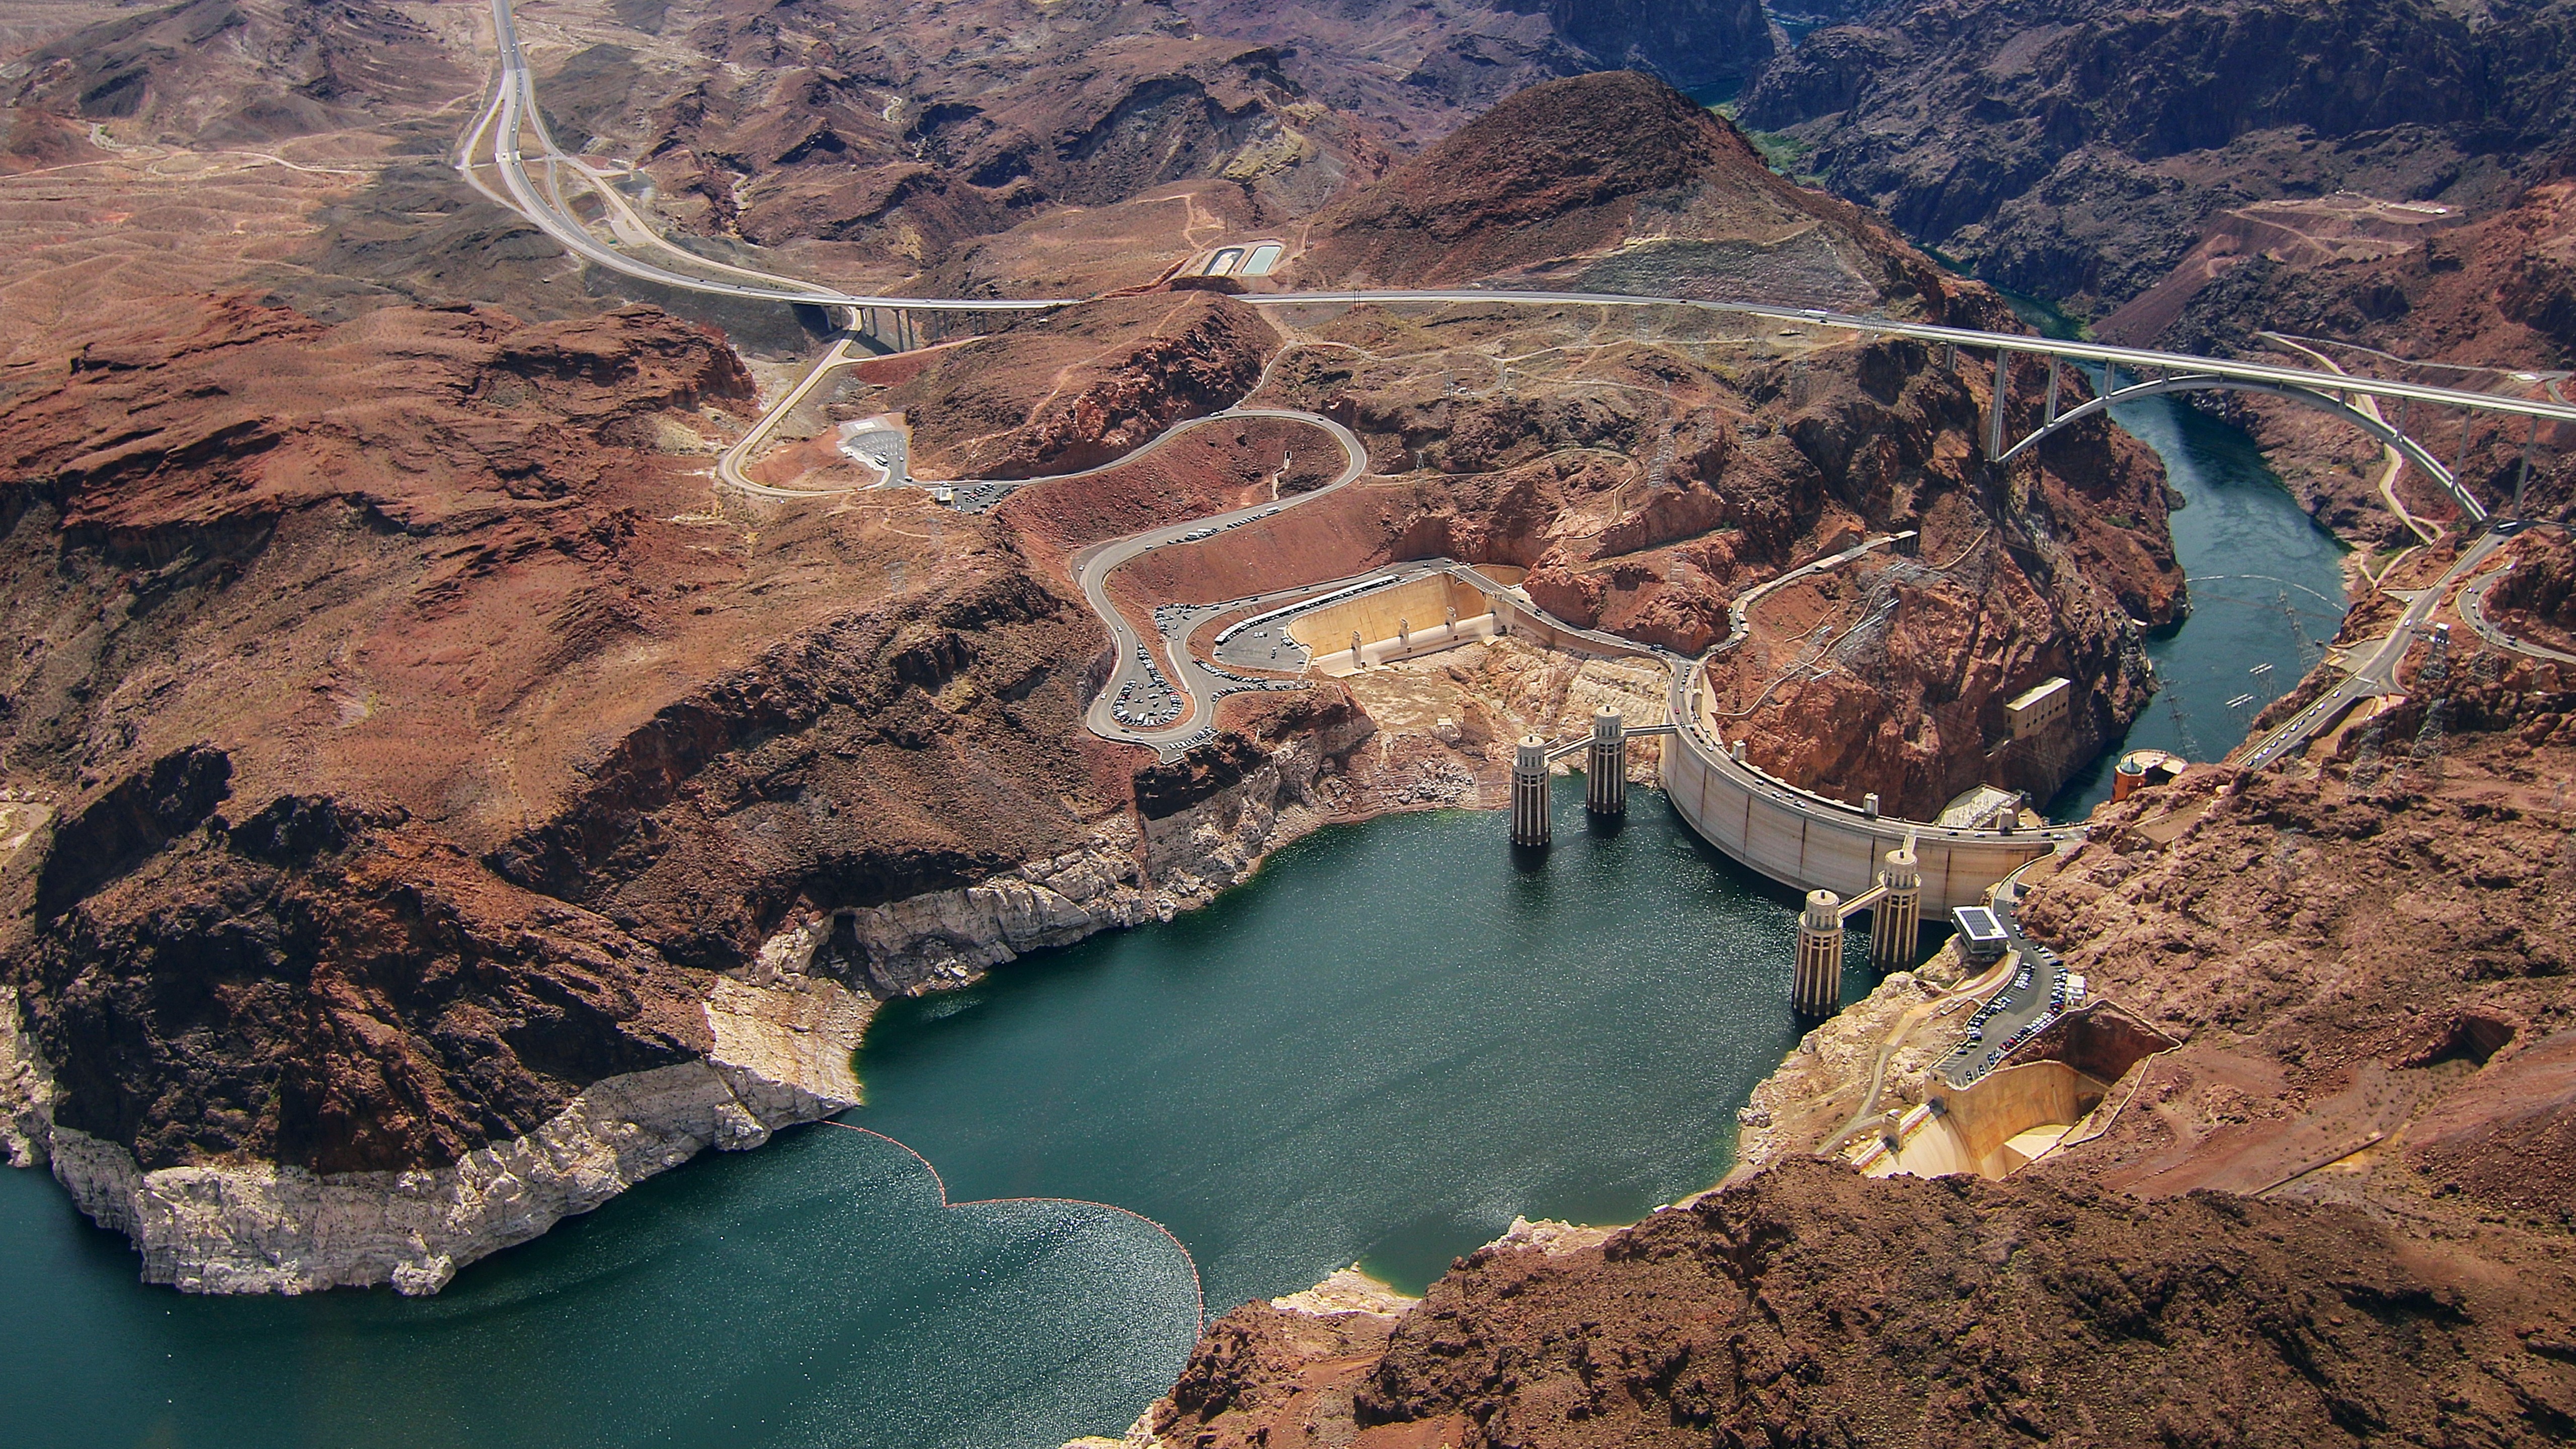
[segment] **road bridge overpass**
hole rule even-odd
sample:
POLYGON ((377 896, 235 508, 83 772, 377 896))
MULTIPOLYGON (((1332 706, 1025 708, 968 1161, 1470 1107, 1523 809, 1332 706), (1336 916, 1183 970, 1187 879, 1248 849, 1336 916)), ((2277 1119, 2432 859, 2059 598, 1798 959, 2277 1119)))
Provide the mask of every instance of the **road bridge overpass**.
MULTIPOLYGON (((2461 414, 2499 416, 2574 425, 2576 412, 2549 384, 2544 398, 2517 397, 2332 371, 1964 328, 1811 307, 1606 293, 1473 288, 1257 291, 1236 298, 1254 308, 1429 305, 1672 308, 1938 346, 1954 365, 1959 350, 1992 355, 1993 377, 1984 424, 1986 455, 1999 464, 2129 397, 2220 388, 2267 392, 2340 416, 2400 451, 2443 485, 2473 522, 2487 512, 2417 438, 2350 405, 2356 397, 2461 414), (2047 363, 2050 381, 2036 428, 2009 444, 2013 361, 2023 356, 2047 363), (2108 384, 2101 395, 2060 414, 2054 405, 2066 363, 2101 366, 2108 384)), ((2077 826, 2005 831, 1964 830, 1886 818, 1788 785, 1739 760, 1700 711, 1702 662, 1675 660, 1670 684, 1675 741, 1666 751, 1666 788, 1687 822, 1729 856, 1786 886, 1854 894, 1870 889, 1885 853, 1912 838, 1919 856, 1927 911, 1978 901, 1986 887, 2082 832, 2077 826)), ((855 331, 869 308, 888 314, 897 343, 917 339, 916 313, 1029 313, 1071 306, 1087 298, 912 297, 858 293, 698 257, 654 233, 593 164, 563 152, 546 131, 507 0, 489 0, 500 55, 493 94, 460 146, 455 165, 477 191, 523 217, 589 264, 664 287, 745 300, 840 309, 855 331), (601 195, 617 244, 601 240, 563 201, 565 176, 601 195), (527 170, 532 156, 547 172, 542 188, 527 170)), ((1099 579, 1134 554, 1178 540, 1185 523, 1116 541, 1076 560, 1085 591, 1111 633, 1118 675, 1151 670, 1151 653, 1097 591, 1099 579)), ((1207 735, 1205 700, 1168 737, 1121 728, 1096 706, 1093 728, 1172 752, 1207 735)), ((2260 766, 2304 739, 2323 720, 2314 706, 2258 746, 2248 763, 2260 766)), ((1359 476, 1366 452, 1343 428, 1311 415, 1239 408, 1232 414, 1293 417, 1333 431, 1350 462, 1335 488, 1359 476)), ((2399 643, 2347 685, 2376 685, 2403 648, 2399 643)), ((838 345, 825 354, 825 370, 850 360, 838 345)), ((1568 637, 1592 634, 1558 623, 1568 637)))
MULTIPOLYGON (((2050 361, 2053 400, 2057 365, 2071 361, 2124 370, 2161 391, 2222 387, 2269 391, 2328 409, 2400 447, 2463 502, 2474 520, 2485 513, 2412 436, 2367 419, 2347 402, 2357 397, 2576 425, 2576 410, 2545 385, 2546 398, 2520 398, 2339 372, 1964 328, 1811 307, 1591 292, 1469 288, 1465 289, 1330 289, 1245 292, 1236 300, 1260 308, 1335 305, 1457 304, 1676 308, 1898 339, 1993 355, 1995 379, 1987 421, 1987 454, 1999 462, 2087 415, 2079 407, 2060 417, 2048 406, 2040 429, 2008 448, 2003 438, 2010 404, 2010 360, 2022 355, 2050 361)), ((475 190, 520 215, 588 263, 664 287, 748 300, 839 309, 879 311, 892 320, 876 329, 901 343, 919 338, 913 313, 1028 313, 1064 308, 1089 298, 914 297, 859 293, 699 257, 658 236, 593 163, 562 151, 546 129, 508 0, 489 0, 499 61, 491 99, 463 140, 454 163, 475 190), (561 181, 566 173, 598 193, 625 248, 602 241, 563 203, 561 181), (526 170, 531 156, 548 171, 542 189, 526 170), (493 190, 480 173, 496 169, 503 189, 493 190), (646 261, 639 251, 658 251, 666 260, 646 261)))

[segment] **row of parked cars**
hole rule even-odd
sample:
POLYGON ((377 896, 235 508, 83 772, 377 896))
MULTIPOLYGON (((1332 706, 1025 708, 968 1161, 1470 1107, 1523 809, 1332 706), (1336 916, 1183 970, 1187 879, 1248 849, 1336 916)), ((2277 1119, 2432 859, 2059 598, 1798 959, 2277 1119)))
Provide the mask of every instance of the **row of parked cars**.
POLYGON ((1227 531, 1270 516, 1278 512, 1285 505, 1275 505, 1269 509, 1221 524, 1203 527, 1182 536, 1178 541, 1198 541, 1211 537, 1220 532, 1227 531))
POLYGON ((1136 650, 1138 662, 1147 677, 1141 682, 1132 679, 1122 686, 1112 704, 1112 716, 1118 723, 1134 728, 1157 728, 1175 722, 1182 711, 1183 701, 1157 668, 1148 647, 1140 643, 1136 650))

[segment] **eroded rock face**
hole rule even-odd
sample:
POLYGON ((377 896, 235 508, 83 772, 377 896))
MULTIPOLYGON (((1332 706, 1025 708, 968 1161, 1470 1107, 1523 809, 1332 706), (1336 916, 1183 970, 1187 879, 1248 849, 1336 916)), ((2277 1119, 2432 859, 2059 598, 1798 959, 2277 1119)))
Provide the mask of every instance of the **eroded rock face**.
POLYGON ((1643 294, 1851 305, 1866 301, 1950 319, 1954 301, 2008 316, 1989 297, 1948 288, 1927 259, 1845 204, 1776 177, 1732 125, 1647 75, 1611 73, 1550 82, 1517 93, 1379 182, 1317 215, 1311 249, 1294 264, 1294 276, 1307 285, 1454 287, 1477 278, 1643 294))
POLYGON ((11 106, 71 115, 85 122, 126 121, 216 145, 256 144, 345 126, 419 107, 433 107, 474 84, 470 69, 457 64, 429 28, 397 6, 367 0, 339 0, 331 5, 238 5, 219 0, 191 1, 113 17, 36 48, 12 77, 11 106))
POLYGON ((1052 205, 1107 206, 1168 183, 1235 173, 1274 207, 1330 190, 1343 166, 1370 166, 1375 145, 1324 108, 1306 105, 1267 44, 1193 27, 1178 7, 1157 2, 1032 12, 1006 5, 974 4, 931 10, 884 0, 816 6, 718 5, 692 23, 687 44, 717 64, 676 73, 620 56, 624 83, 592 85, 586 124, 598 132, 634 136, 675 210, 708 234, 829 253, 844 263, 914 271, 1052 205))
POLYGON ((2552 1352, 2567 1315, 2563 1266, 2518 1282, 2482 1261, 2429 1262, 2394 1232, 2356 1212, 2208 1197, 2143 1204, 2093 1189, 1961 1179, 1869 1181, 1837 1165, 1798 1160, 1567 1254, 1502 1242, 1462 1259, 1377 1347, 1316 1342, 1275 1307, 1248 1304, 1212 1326, 1177 1389, 1147 1416, 1153 1444, 1207 1449, 1335 1444, 1335 1390, 1349 1394, 1349 1427, 1395 1442, 1472 1446, 1751 1445, 1820 1440, 1874 1446, 2081 1430, 2098 1443, 2141 1445, 2202 1436, 2266 1445, 2362 1442, 2381 1431, 2510 1440, 2542 1432, 2576 1391, 2576 1377, 2552 1352), (2247 1393, 2266 1405, 2258 1423, 2242 1416, 2247 1393))
MULTIPOLYGON (((2485 215, 2456 214, 2364 250, 2370 253, 2324 264, 2253 249, 2207 262, 2214 275, 2190 289, 2188 274, 2163 285, 2182 294, 2171 306, 2136 319, 2154 346, 2314 366, 2313 357, 2267 340, 2265 333, 2283 333, 2348 370, 2370 372, 2381 353, 2490 371, 2448 371, 2456 381, 2546 396, 2514 375, 2564 366, 2576 355, 2576 188, 2563 159, 2551 166, 2559 175, 2511 195, 2485 215)), ((2232 394, 2214 403, 2248 426, 2313 515, 2344 536, 2398 546, 2420 536, 2388 511, 2382 490, 2389 465, 2377 442, 2349 426, 2271 399, 2232 394)), ((2576 500, 2575 430, 2498 417, 2472 420, 2465 449, 2450 417, 2431 424, 2418 411, 2408 429, 2447 465, 2457 458, 2462 480, 2492 508, 2529 517, 2565 517, 2576 500)), ((2396 479, 2399 501, 2416 517, 2441 525, 2455 518, 2456 506, 2411 466, 2396 479)), ((2383 414, 2391 423, 2406 419, 2393 405, 2383 414)))
POLYGON ((2001 285, 2102 313, 2146 289, 2183 259, 2215 209, 2265 197, 2353 190, 2373 195, 2473 202, 2566 126, 2567 9, 2551 3, 2464 17, 2412 0, 2326 5, 2229 0, 2161 11, 2101 0, 1928 0, 1873 10, 1851 24, 1818 31, 1765 72, 1743 101, 1745 123, 1805 142, 1797 164, 2001 285))
POLYGON ((1174 422, 1216 411, 1249 393, 1279 338, 1254 310, 1216 293, 1194 292, 1104 299, 944 352, 884 397, 885 403, 919 419, 913 436, 928 476, 1015 478, 1077 471, 1110 462, 1150 442, 1174 422))
MULTIPOLYGON (((85 1204, 137 1235, 158 1275, 217 1291, 395 1280, 415 1287, 707 1145, 741 1145, 850 1097, 843 1039, 860 998, 940 988, 1023 953, 1180 910, 1243 878, 1265 850, 1326 817, 1476 801, 1495 713, 1362 752, 1377 726, 1342 692, 1229 703, 1216 747, 1162 772, 1075 729, 1102 640, 1037 533, 894 490, 826 508, 710 496, 704 467, 754 411, 750 373, 720 338, 649 308, 600 306, 538 324, 493 308, 359 304, 331 274, 281 288, 155 299, 64 325, 6 398, 0 605, 21 648, 0 679, 0 770, 61 808, 1 879, 13 1156, 34 1161, 52 1139, 85 1204)), ((1972 401, 1965 383, 1924 383, 1925 357, 1850 356, 1729 376, 1640 357, 1604 370, 1616 400, 1428 400, 1297 365, 1277 370, 1292 399, 1359 424, 1382 471, 1419 437, 1441 463, 1399 487, 1352 489, 1310 515, 1372 559, 1456 541, 1458 557, 1527 559, 1534 594, 1645 639, 1704 639, 1738 576, 1979 481, 1941 463, 1927 436, 1972 401), (1669 416, 1635 400, 1675 384, 1691 396, 1669 416), (1841 409, 1847 374, 1881 410, 1841 409)), ((927 465, 1043 472, 1107 458, 1253 389, 1283 341, 1257 311, 1205 291, 1124 295, 929 357, 893 383, 927 465)), ((1652 81, 1620 76, 1554 109, 1599 186, 1559 168, 1536 201, 1572 252, 1493 254, 1530 274, 1617 261, 1658 244, 1657 206, 1762 231, 1757 256, 1928 317, 2002 314, 1842 207, 1783 187, 1718 122, 1652 81)), ((770 16, 714 16, 761 76, 812 65, 812 94, 923 141, 936 168, 1031 156, 1033 209, 1059 184, 1159 185, 1155 146, 1203 169, 1244 121, 1244 145, 1287 147, 1216 212, 1225 227, 1313 209, 1269 183, 1358 153, 1286 143, 1281 116, 1324 136, 1330 118, 1279 109, 1249 52, 1184 37, 1119 53, 1075 133, 1007 137, 994 112, 904 115, 770 16)), ((1339 468, 1310 432, 1250 425, 1216 450, 1239 475, 1129 491, 1127 509, 1319 484, 1339 468)), ((1446 229, 1506 226, 1454 176, 1398 227, 1404 266, 1447 264, 1446 229)), ((1505 648, 1491 670, 1536 719, 1636 679, 1564 679, 1505 648)), ((754 206, 838 163, 819 128, 749 170, 754 206)), ((563 68, 572 103, 615 101, 625 61, 592 53, 563 68)), ((1059 59, 1097 44, 1111 20, 1089 11, 1050 19, 1059 59)), ((973 266, 945 241, 922 212, 913 264, 973 266)), ((409 234, 361 205, 340 250, 409 234)), ((1245 551, 1255 564, 1303 570, 1327 550, 1245 551)), ((1505 155, 1490 125, 1441 163, 1505 155)), ((1127 531, 1060 517, 1062 539, 1127 531)))
POLYGON ((762 1145, 776 1128, 829 1115, 860 1100, 850 1067, 871 1003, 826 979, 798 978, 761 989, 719 980, 704 1007, 704 1055, 592 1082, 530 1132, 481 1144, 450 1163, 397 1170, 321 1171, 283 1162, 209 1162, 144 1168, 126 1146, 51 1119, 44 1065, 18 1030, 16 993, 1 1001, 0 1099, 13 1109, 9 1146, 13 1166, 46 1161, 85 1214, 132 1239, 142 1256, 144 1280, 198 1292, 302 1292, 338 1286, 391 1286, 407 1294, 436 1292, 461 1264, 530 1238, 707 1149, 741 1150, 762 1145))

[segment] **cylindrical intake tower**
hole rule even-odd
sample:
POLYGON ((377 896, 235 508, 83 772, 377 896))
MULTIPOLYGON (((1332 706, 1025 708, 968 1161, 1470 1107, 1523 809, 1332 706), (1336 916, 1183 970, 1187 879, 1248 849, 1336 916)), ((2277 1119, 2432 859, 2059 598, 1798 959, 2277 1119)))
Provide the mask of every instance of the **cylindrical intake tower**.
POLYGON ((1801 1016, 1820 1017, 1833 1015, 1840 1007, 1840 980, 1844 934, 1840 913, 1840 897, 1834 892, 1822 889, 1809 892, 1799 928, 1793 995, 1793 1007, 1801 1016))
POLYGON ((1595 711, 1587 758, 1586 808, 1589 813, 1599 816, 1616 816, 1624 813, 1626 796, 1625 790, 1626 750, 1622 715, 1609 705, 1603 705, 1595 711))
POLYGON ((1546 846, 1551 838, 1548 785, 1547 742, 1540 735, 1525 735, 1517 746, 1512 775, 1512 817, 1511 840, 1515 846, 1546 846))
POLYGON ((1872 966, 1882 974, 1912 966, 1921 920, 1921 885, 1917 857, 1910 848, 1901 847, 1887 853, 1881 877, 1887 892, 1874 909, 1871 937, 1872 966))

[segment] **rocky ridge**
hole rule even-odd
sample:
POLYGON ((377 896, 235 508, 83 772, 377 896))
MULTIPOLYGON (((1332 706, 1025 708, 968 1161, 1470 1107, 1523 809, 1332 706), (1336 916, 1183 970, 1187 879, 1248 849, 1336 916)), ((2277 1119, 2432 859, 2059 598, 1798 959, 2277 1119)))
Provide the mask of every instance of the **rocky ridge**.
MULTIPOLYGON (((2576 1120, 2576 1010, 2563 943, 2573 870, 2562 780, 2576 751, 2569 667, 2471 643, 2461 628, 2457 655, 2438 673, 2419 647, 2390 710, 2345 723, 2288 776, 2202 766, 2096 813, 2091 838, 2028 885, 2021 922, 2092 984, 2149 1049, 2118 1073, 2097 1126, 2004 1180, 1869 1178, 1810 1156, 1855 1112, 1877 1048, 1955 978, 1954 962, 1892 976, 1864 1003, 1816 1030, 1747 1108, 1744 1167, 1727 1185, 1565 1255, 1501 1241, 1464 1258, 1394 1323, 1324 1342, 1274 1304, 1245 1305, 1211 1328, 1179 1382, 1129 1433, 1131 1446, 1676 1444, 2003 1442, 2072 1434, 2089 1443, 2363 1444, 2398 1436, 2492 1445, 2551 1441, 2576 1419, 2567 1141, 2576 1120)), ((2514 566, 2541 598, 2566 575, 2567 543, 2534 533, 2514 566)), ((1919 1098, 1941 1043, 1918 1033, 1889 1065, 1892 1096, 1919 1098)), ((2428 583, 2450 560, 2434 549, 2392 584, 2428 583)), ((2346 638, 2384 627, 2389 609, 2358 608, 2346 638)))
MULTIPOLYGON (((867 997, 931 988, 1089 931, 1165 915, 1238 880, 1265 849, 1324 818, 1474 799, 1465 754, 1500 715, 1378 747, 1358 690, 1231 703, 1214 747, 1162 768, 1073 732, 1101 640, 1016 516, 961 519, 902 489, 827 507, 709 498, 706 462, 749 418, 752 378, 724 340, 656 309, 558 297, 545 321, 496 306, 411 305, 437 278, 348 287, 357 239, 382 252, 407 224, 509 238, 451 213, 404 222, 418 175, 390 165, 307 250, 260 261, 293 287, 174 291, 52 319, 11 358, 0 574, 23 651, 0 682, 0 760, 13 790, 60 806, 0 878, 19 1155, 46 1152, 92 1212, 139 1235, 152 1273, 217 1291, 396 1281, 412 1289, 707 1145, 743 1145, 848 1096, 830 1061, 867 997)), ((1971 385, 1926 378, 1926 358, 1773 357, 1723 377, 1701 351, 1696 373, 1638 354, 1564 397, 1427 400, 1283 365, 1274 383, 1362 426, 1380 468, 1436 443, 1443 464, 1286 517, 1342 532, 1253 558, 1285 569, 1483 538, 1486 558, 1527 553, 1550 599, 1675 639, 1723 614, 1719 582, 1945 490, 1982 513, 1985 479, 1917 476, 1971 385), (1824 416, 1852 386, 1938 391, 1937 408, 1824 416), (1708 392, 1704 419, 1660 418, 1635 399, 1677 381, 1708 392), (1696 440, 1656 468, 1667 422, 1696 440)), ((1130 297, 938 355, 913 378, 937 454, 1038 471, 1080 460, 1087 432, 1137 439, 1254 385, 1280 339, 1242 305, 1203 292, 1130 297), (984 378, 939 370, 948 356, 997 360, 984 378), (984 414, 946 405, 989 383, 984 414)), ((1719 232, 1746 216, 1808 238, 1843 280, 1912 310, 2002 314, 1846 210, 1787 191, 1688 101, 1624 76, 1596 83, 1599 99, 1650 120, 1606 189, 1554 197, 1577 251, 1512 264, 1596 261, 1654 239, 1653 201, 1719 232), (1717 157, 1674 183, 1641 161, 1674 138, 1717 157)), ((595 17, 573 6, 530 25, 576 132, 609 133, 600 97, 661 101, 609 57, 568 45, 595 17)), ((1062 18, 1060 57, 1116 49, 1095 104, 1155 65, 1212 64, 1170 113, 1187 119, 1245 52, 1160 56, 1090 10, 1062 18)), ((1532 717, 1629 684, 1499 649, 1470 675, 1532 717)), ((950 233, 919 227, 923 265, 1033 276, 973 218, 950 233)), ((717 14, 738 53, 828 59, 804 39, 717 14)), ((1022 154, 986 112, 931 164, 1022 154)), ((1097 150, 1103 214, 1149 183, 1097 150)), ((1031 210, 1046 211, 1065 177, 1031 163, 1031 210)), ((1499 224, 1469 205, 1434 226, 1499 224)))
POLYGON ((2343 191, 2472 207, 2505 194, 2566 128, 2569 11, 2547 0, 2457 12, 2411 0, 2326 5, 2303 0, 2220 0, 2164 10, 2105 0, 1922 0, 1872 9, 1848 24, 1821 29, 1767 69, 1742 100, 1745 123, 1793 139, 1799 167, 1998 284, 2099 316, 2146 289, 2185 259, 2217 212, 2249 202, 2343 191))

